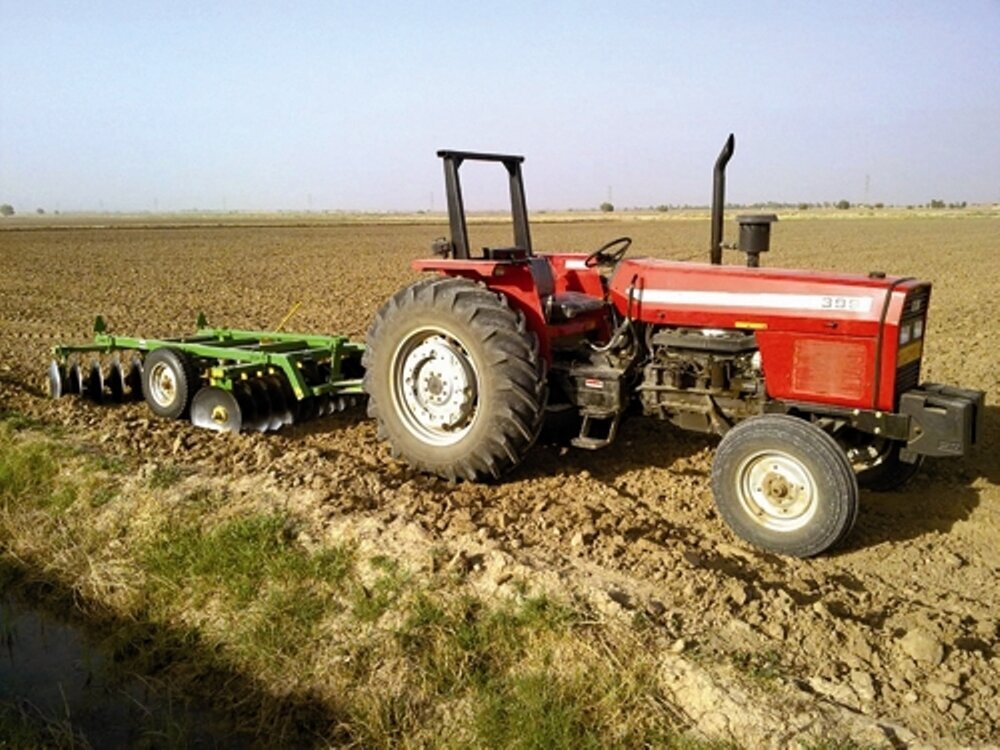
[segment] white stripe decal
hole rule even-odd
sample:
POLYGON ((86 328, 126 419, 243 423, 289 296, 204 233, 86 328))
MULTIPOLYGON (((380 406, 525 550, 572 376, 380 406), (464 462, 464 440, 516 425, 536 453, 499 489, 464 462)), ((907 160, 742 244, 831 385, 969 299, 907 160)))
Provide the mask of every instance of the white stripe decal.
POLYGON ((636 292, 637 299, 648 304, 693 305, 713 307, 730 307, 865 313, 870 312, 873 300, 869 297, 834 295, 813 295, 770 293, 742 293, 734 292, 644 289, 636 292))
POLYGON ((565 262, 565 268, 568 270, 583 270, 587 268, 585 260, 581 259, 572 259, 565 262))

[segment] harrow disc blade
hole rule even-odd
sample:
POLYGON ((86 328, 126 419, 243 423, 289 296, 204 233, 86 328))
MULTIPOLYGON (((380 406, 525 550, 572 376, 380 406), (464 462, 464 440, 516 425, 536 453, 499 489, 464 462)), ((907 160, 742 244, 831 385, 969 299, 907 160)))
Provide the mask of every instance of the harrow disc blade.
POLYGON ((256 421, 252 427, 248 424, 247 428, 262 432, 271 429, 271 404, 267 389, 260 379, 252 379, 246 382, 254 408, 256 421))
POLYGON ((239 432, 243 423, 242 410, 237 398, 230 392, 215 386, 208 386, 200 389, 195 395, 190 408, 190 419, 194 426, 222 432, 239 432))
POLYGON ((315 419, 319 414, 319 402, 317 397, 308 397, 299 401, 296 417, 296 422, 303 422, 315 419))
POLYGON ((260 426, 261 419, 257 412, 257 408, 250 385, 245 381, 238 381, 234 383, 232 392, 238 403, 243 417, 242 424, 243 431, 264 431, 260 426))
POLYGON ((84 396, 98 404, 103 401, 104 391, 104 381, 103 372, 100 363, 96 360, 92 360, 90 364, 88 374, 84 384, 84 396))
POLYGON ((125 375, 120 361, 116 356, 110 363, 108 373, 104 377, 109 392, 113 401, 120 402, 125 399, 126 385, 125 375))
POLYGON ((71 394, 81 394, 83 391, 83 378, 81 369, 78 363, 74 363, 69 367, 67 375, 67 388, 66 393, 71 394))
POLYGON ((327 394, 323 394, 316 397, 317 399, 317 403, 318 415, 322 417, 331 414, 333 410, 332 407, 332 398, 327 394))
POLYGON ((294 415, 288 404, 281 379, 275 376, 269 376, 262 379, 267 391, 271 406, 271 422, 270 429, 277 430, 283 426, 294 423, 294 415))
POLYGON ((57 399, 69 393, 68 386, 68 375, 65 367, 58 362, 54 360, 50 363, 48 371, 48 385, 50 397, 57 399))
POLYGON ((134 401, 141 401, 144 397, 142 389, 143 361, 139 355, 132 355, 127 373, 124 378, 128 389, 128 398, 134 401))

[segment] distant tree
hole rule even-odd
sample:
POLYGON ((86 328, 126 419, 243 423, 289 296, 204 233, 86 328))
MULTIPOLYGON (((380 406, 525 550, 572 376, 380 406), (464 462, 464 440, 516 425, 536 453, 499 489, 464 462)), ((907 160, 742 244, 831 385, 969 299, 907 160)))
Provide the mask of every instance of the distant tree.
POLYGON ((873 205, 877 209, 883 209, 884 207, 884 203, 880 202, 878 202, 873 205))
POLYGON ((659 212, 668 212, 669 210, 669 206, 665 204, 661 204, 661 205, 656 206, 655 210, 659 212))
POLYGON ((803 202, 798 204, 798 209, 801 210, 807 210, 810 208, 810 204, 808 203, 803 202))
POLYGON ((607 212, 609 213, 615 211, 614 207, 612 203, 606 201, 606 202, 601 203, 599 208, 603 212, 607 212))
POLYGON ((0 216, 8 217, 14 215, 15 211, 12 205, 8 204, 0 204, 0 216))
POLYGON ((851 206, 850 202, 845 199, 842 199, 836 203, 836 208, 839 210, 848 210, 851 206))
POLYGON ((45 214, 45 210, 42 208, 40 207, 36 209, 36 213, 39 215, 43 215, 45 214))
POLYGON ((930 209, 941 209, 945 208, 945 201, 941 199, 932 199, 929 204, 930 209))

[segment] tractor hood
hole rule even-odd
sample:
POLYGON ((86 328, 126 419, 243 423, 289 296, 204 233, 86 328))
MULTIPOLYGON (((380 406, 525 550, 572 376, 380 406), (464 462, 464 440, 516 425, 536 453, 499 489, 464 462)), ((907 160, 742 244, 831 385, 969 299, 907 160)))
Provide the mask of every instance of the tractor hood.
POLYGON ((620 263, 611 282, 611 300, 620 312, 650 323, 704 327, 762 329, 776 326, 784 329, 833 331, 838 328, 841 333, 872 334, 872 325, 899 318, 907 293, 921 283, 911 278, 876 274, 864 275, 771 268, 754 268, 652 259, 630 259, 620 263))

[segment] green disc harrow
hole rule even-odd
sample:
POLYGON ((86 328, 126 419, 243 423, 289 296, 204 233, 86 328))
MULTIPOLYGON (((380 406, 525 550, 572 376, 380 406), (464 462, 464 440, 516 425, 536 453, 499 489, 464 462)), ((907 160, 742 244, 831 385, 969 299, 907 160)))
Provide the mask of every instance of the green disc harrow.
POLYGON ((49 391, 54 398, 75 394, 99 402, 145 399, 153 413, 166 418, 189 418, 195 426, 221 431, 266 431, 345 409, 363 398, 361 358, 365 347, 342 336, 214 328, 200 314, 194 335, 177 338, 140 338, 110 335, 102 317, 97 317, 93 344, 55 346, 48 375, 49 391))

